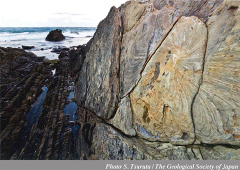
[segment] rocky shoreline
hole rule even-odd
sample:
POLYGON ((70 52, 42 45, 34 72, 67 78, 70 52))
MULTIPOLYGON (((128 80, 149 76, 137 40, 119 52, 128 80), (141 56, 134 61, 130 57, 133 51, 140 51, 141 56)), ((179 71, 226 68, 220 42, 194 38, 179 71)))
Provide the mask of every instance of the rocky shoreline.
POLYGON ((239 4, 231 0, 207 0, 194 2, 190 0, 180 1, 159 1, 155 0, 141 1, 127 1, 120 8, 112 7, 107 17, 101 21, 92 39, 85 45, 74 47, 60 51, 59 60, 47 60, 43 57, 38 57, 21 49, 7 48, 0 47, 1 67, 1 108, 0 112, 1 126, 1 137, 0 141, 1 151, 0 159, 27 160, 154 160, 240 160, 240 148, 239 81, 239 53, 240 21, 239 4), (31 111, 41 98, 41 107, 35 110, 38 116, 33 124, 29 135, 25 135, 28 119, 31 111))
POLYGON ((44 57, 38 57, 31 53, 25 52, 24 50, 11 48, 4 48, 0 47, 1 57, 1 139, 1 159, 62 159, 55 155, 59 152, 63 152, 61 157, 64 159, 76 159, 76 156, 72 155, 65 155, 68 153, 73 154, 75 150, 75 144, 72 129, 68 127, 77 125, 77 122, 69 122, 69 116, 71 115, 64 114, 64 107, 72 101, 68 100, 69 93, 73 91, 73 87, 69 89, 70 85, 74 84, 72 78, 75 72, 79 69, 76 63, 80 54, 84 54, 84 46, 79 46, 75 49, 61 53, 59 61, 53 60, 45 60, 44 57), (20 145, 22 141, 22 135, 26 126, 26 118, 31 108, 31 106, 37 99, 42 92, 44 86, 48 88, 45 100, 44 100, 37 123, 33 127, 29 138, 22 149, 20 145), (41 151, 41 145, 46 145, 45 143, 51 143, 54 142, 53 146, 48 144, 50 149, 41 151), (43 154, 33 156, 32 154, 36 153, 34 147, 39 152, 43 152, 43 154), (54 75, 51 71, 56 70, 54 75), (44 137, 47 141, 42 141, 44 137), (52 133, 50 137, 48 136, 52 133))

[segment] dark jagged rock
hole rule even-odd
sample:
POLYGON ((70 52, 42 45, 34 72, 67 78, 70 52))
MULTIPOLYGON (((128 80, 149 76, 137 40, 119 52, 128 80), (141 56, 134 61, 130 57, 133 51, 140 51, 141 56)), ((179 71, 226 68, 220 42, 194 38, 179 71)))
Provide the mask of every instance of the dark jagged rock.
POLYGON ((35 47, 33 46, 23 46, 22 44, 22 48, 25 49, 31 49, 35 47))
POLYGON ((60 29, 55 29, 57 30, 50 31, 46 38, 46 41, 61 41, 65 39, 65 37, 62 33, 62 30, 60 29))
MULTIPOLYGON (((69 93, 75 90, 74 89, 71 76, 74 76, 73 72, 76 67, 75 64, 84 53, 84 46, 79 46, 69 51, 63 52, 61 55, 60 60, 46 60, 42 57, 40 58, 31 53, 28 53, 20 49, 4 48, 0 48, 1 60, 2 67, 1 68, 1 142, 1 159, 58 159, 85 159, 76 153, 76 138, 74 135, 78 134, 77 139, 81 138, 82 148, 89 148, 89 144, 84 140, 89 137, 84 137, 84 133, 88 134, 88 126, 82 125, 78 133, 78 126, 80 125, 76 122, 70 121, 70 115, 64 114, 65 106, 71 102, 68 99, 69 93), (32 128, 29 138, 26 138, 26 143, 22 143, 23 141, 22 134, 24 134, 26 118, 33 102, 35 101, 42 91, 41 88, 46 85, 48 88, 47 94, 42 106, 41 112, 36 124, 32 128), (52 75, 52 71, 55 67, 56 73, 54 77, 52 75), (18 72, 24 70, 21 77, 18 72), (67 87, 71 85, 71 89, 67 87), (72 130, 74 128, 76 132, 72 130)), ((85 155, 89 155, 89 149, 84 151, 85 155)))
MULTIPOLYGON (((89 148, 89 144, 85 140, 84 134, 82 128, 86 127, 78 122, 80 121, 70 121, 70 115, 65 112, 65 106, 71 102, 68 99, 69 93, 75 89, 68 86, 73 86, 74 83, 72 83, 74 74, 73 74, 75 66, 74 65, 76 59, 82 55, 81 47, 76 48, 69 51, 62 52, 60 55, 59 60, 56 64, 56 72, 54 77, 51 81, 48 87, 47 95, 43 105, 42 111, 36 124, 32 129, 30 137, 25 146, 17 158, 18 159, 49 159, 53 160, 62 159, 85 159, 81 157, 82 153, 83 152, 79 153, 76 148, 80 147, 85 148, 89 148), (80 142, 82 146, 75 146, 80 142), (75 140, 79 139, 80 141, 75 140)), ((84 151, 84 155, 89 155, 89 149, 84 151)), ((84 133, 88 133, 88 131, 84 133)))
POLYGON ((48 81, 51 77, 51 71, 52 67, 51 64, 44 64, 44 57, 38 57, 31 53, 28 53, 21 49, 8 48, 4 48, 0 47, 1 66, 1 98, 0 102, 1 106, 1 111, 0 115, 1 123, 1 159, 10 159, 14 153, 15 157, 20 153, 22 138, 22 134, 25 128, 26 117, 31 108, 31 106, 40 94, 41 94, 43 86, 48 84, 48 81))
POLYGON ((60 48, 53 48, 51 52, 57 53, 61 53, 62 51, 62 49, 60 48))
POLYGON ((85 46, 78 46, 73 48, 69 51, 65 51, 61 53, 58 60, 44 60, 44 58, 39 58, 32 54, 19 49, 5 48, 0 48, 1 61, 4 67, 2 69, 1 83, 6 84, 6 89, 9 82, 14 84, 15 88, 11 90, 12 86, 8 88, 8 91, 1 100, 1 159, 25 159, 29 160, 36 159, 89 159, 91 154, 90 149, 92 142, 92 132, 95 126, 96 121, 101 122, 98 118, 88 111, 82 108, 78 108, 76 112, 77 117, 77 121, 70 121, 70 115, 64 111, 66 105, 70 103, 68 99, 69 93, 74 91, 73 77, 81 68, 82 63, 85 57, 85 46), (26 117, 33 103, 42 91, 41 88, 44 85, 48 87, 46 97, 43 103, 41 112, 36 124, 32 128, 29 138, 23 139, 27 142, 22 144, 23 140, 22 135, 24 132, 26 117), (25 77, 17 77, 16 70, 26 70, 26 68, 30 70, 22 75, 25 77), (56 74, 52 77, 51 70, 56 68, 56 74), (15 67, 10 66, 14 62, 15 67), (33 65, 27 66, 31 63, 33 65))
POLYGON ((79 35, 79 32, 70 32, 73 34, 79 35))

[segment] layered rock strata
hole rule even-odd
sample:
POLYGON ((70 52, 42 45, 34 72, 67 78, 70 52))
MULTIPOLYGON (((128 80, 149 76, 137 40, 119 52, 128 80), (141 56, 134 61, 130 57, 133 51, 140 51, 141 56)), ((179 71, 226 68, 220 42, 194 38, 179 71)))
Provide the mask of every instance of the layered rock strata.
POLYGON ((88 44, 86 55, 77 83, 77 92, 75 96, 78 104, 101 118, 103 122, 97 123, 92 133, 91 159, 239 159, 239 102, 238 98, 239 94, 239 42, 239 5, 232 0, 176 1, 159 1, 155 0, 143 1, 132 1, 127 2, 117 9, 113 7, 108 16, 100 23, 94 36, 88 44), (121 47, 120 51, 114 55, 100 55, 112 50, 113 46, 121 47), (114 38, 104 42, 100 39, 108 33, 114 38), (108 57, 108 62, 103 63, 102 59, 108 57), (111 87, 108 80, 115 80, 111 87), (106 22, 105 27, 105 31, 101 24, 106 22), (116 33, 117 26, 121 32, 116 33), (111 75, 107 72, 117 73, 111 75), (107 96, 112 95, 112 100, 107 96), (113 70, 112 64, 116 65, 113 70), (168 155, 171 149, 172 154, 168 155), (167 153, 163 153, 166 148, 167 153), (207 151, 212 153, 207 155, 207 151), (100 33, 102 37, 98 38, 100 33), (106 101, 115 101, 111 103, 106 101), (104 64, 108 64, 107 68, 104 64))
POLYGON ((90 148, 92 137, 91 129, 95 127, 97 116, 91 118, 88 112, 76 106, 76 112, 68 114, 70 112, 74 112, 74 108, 66 107, 73 102, 69 100, 70 94, 74 92, 74 76, 80 68, 85 56, 85 46, 79 46, 67 52, 61 53, 59 61, 51 60, 44 60, 44 58, 35 56, 34 54, 25 52, 24 50, 8 48, 0 48, 1 60, 1 91, 1 152, 0 159, 23 159, 28 160, 45 159, 62 160, 88 159, 90 154, 90 148), (31 116, 30 112, 41 94, 43 85, 47 89, 46 96, 43 100, 42 104, 36 103, 37 107, 31 116), (72 118, 73 114, 78 117, 76 120, 72 118), (55 75, 51 72, 55 68, 55 75))
POLYGON ((77 85, 76 92, 78 97, 76 99, 78 103, 81 103, 81 106, 91 109, 94 112, 99 116, 103 118, 108 119, 113 116, 117 108, 117 105, 119 101, 119 80, 118 76, 119 70, 120 44, 121 46, 122 32, 121 17, 120 13, 117 8, 113 7, 110 11, 107 18, 101 22, 98 26, 98 31, 95 33, 93 38, 88 45, 89 49, 86 55, 80 74, 79 82, 77 85))
POLYGON ((14 55, 10 55, 11 49, 0 48, 1 64, 1 159, 90 159, 141 160, 145 159, 174 160, 240 160, 240 131, 239 70, 240 37, 239 2, 232 0, 206 0, 200 1, 180 0, 133 0, 127 2, 118 8, 112 7, 108 15, 99 25, 93 37, 86 46, 80 46, 75 50, 66 51, 61 53, 59 62, 45 61, 21 50, 15 49, 14 55), (20 136, 24 130, 27 115, 31 105, 40 93, 43 85, 47 86, 48 90, 37 122, 32 128, 29 138, 21 149, 17 147, 17 142, 21 142, 20 136), (78 104, 75 113, 78 119, 72 120, 71 115, 66 114, 66 106, 73 101, 69 101, 69 93, 75 89, 74 101, 78 104), (55 67, 57 73, 53 76, 48 73, 55 67))
POLYGON ((30 136, 24 147, 21 151, 17 159, 28 159, 59 160, 69 160, 80 159, 76 152, 76 143, 75 141, 76 135, 73 134, 78 132, 79 127, 77 121, 70 121, 70 117, 71 115, 67 113, 66 106, 73 101, 69 101, 69 94, 74 91, 73 82, 73 77, 74 69, 78 67, 72 67, 71 63, 77 60, 75 55, 79 53, 78 57, 81 58, 81 52, 83 47, 79 46, 76 50, 72 50, 69 52, 62 53, 59 57, 60 59, 56 65, 56 72, 54 76, 48 85, 48 91, 45 99, 43 103, 42 110, 39 117, 37 122, 32 128, 30 136))
POLYGON ((203 74, 203 79, 197 96, 193 106, 193 117, 196 121, 195 131, 198 138, 204 143, 219 144, 225 144, 240 145, 240 86, 240 47, 239 41, 240 35, 240 13, 237 6, 233 5, 235 1, 227 1, 212 13, 208 20, 207 25, 209 31, 207 48, 206 52, 205 67, 203 74))
POLYGON ((21 149, 21 142, 23 141, 22 134, 25 128, 26 124, 26 117, 31 108, 31 106, 37 98, 42 92, 42 87, 48 84, 48 80, 51 79, 52 74, 51 69, 55 66, 49 62, 44 62, 44 58, 35 56, 33 53, 28 53, 23 50, 19 49, 9 48, 4 48, 0 47, 1 67, 1 98, 0 102, 1 106, 1 111, 0 115, 1 123, 1 159, 10 159, 13 154, 17 152, 21 149))

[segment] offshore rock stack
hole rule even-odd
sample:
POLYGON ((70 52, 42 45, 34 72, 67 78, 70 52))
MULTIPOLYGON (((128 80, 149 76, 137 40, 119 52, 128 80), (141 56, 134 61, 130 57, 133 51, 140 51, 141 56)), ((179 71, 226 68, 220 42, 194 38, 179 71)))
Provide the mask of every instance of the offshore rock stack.
POLYGON ((46 38, 46 41, 61 41, 65 39, 65 37, 62 33, 62 30, 60 29, 55 29, 57 30, 50 31, 46 38))

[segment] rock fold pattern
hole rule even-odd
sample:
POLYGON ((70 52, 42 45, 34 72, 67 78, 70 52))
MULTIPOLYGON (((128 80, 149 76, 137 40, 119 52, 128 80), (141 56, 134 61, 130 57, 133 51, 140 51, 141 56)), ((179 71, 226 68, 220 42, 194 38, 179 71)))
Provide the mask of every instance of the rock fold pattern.
POLYGON ((1 70, 1 97, 0 104, 1 132, 0 137, 1 159, 63 159, 150 160, 154 159, 163 160, 240 160, 240 36, 240 10, 238 0, 130 0, 118 8, 112 7, 106 18, 100 22, 93 37, 86 46, 80 46, 61 53, 58 61, 48 61, 19 49, 0 48, 1 70), (24 131, 31 106, 41 93, 43 85, 48 88, 37 121, 31 128, 28 136, 24 137, 24 131), (75 102, 73 113, 65 111, 68 105, 75 102), (51 73, 54 68, 57 74, 51 73))
POLYGON ((227 2, 222 4, 217 10, 213 12, 208 21, 207 24, 209 31, 208 45, 206 55, 205 69, 203 75, 203 81, 193 106, 193 115, 196 122, 196 129, 195 131, 197 136, 202 142, 207 143, 216 144, 223 143, 227 144, 240 145, 240 85, 240 46, 239 42, 240 34, 240 11, 235 9, 235 4, 233 9, 228 9, 228 3, 232 4, 231 1, 227 2))
POLYGON ((103 121, 97 124, 92 132, 91 159, 220 159, 239 159, 240 135, 240 115, 239 86, 240 82, 239 71, 240 66, 239 59, 240 50, 239 37, 240 22, 239 17, 239 4, 232 0, 207 0, 199 1, 185 0, 181 1, 175 0, 159 0, 140 1, 132 0, 117 8, 112 8, 109 14, 99 25, 94 37, 88 44, 88 50, 77 83, 77 92, 75 96, 78 104, 99 117, 103 121))
POLYGON ((136 87, 131 94, 131 98, 134 115, 134 124, 139 134, 147 138, 168 142, 169 141, 175 144, 190 144, 194 142, 194 129, 191 117, 191 105, 196 94, 201 80, 207 35, 207 30, 205 24, 195 17, 181 17, 162 44, 156 51, 147 64, 142 74, 142 77, 136 87))

